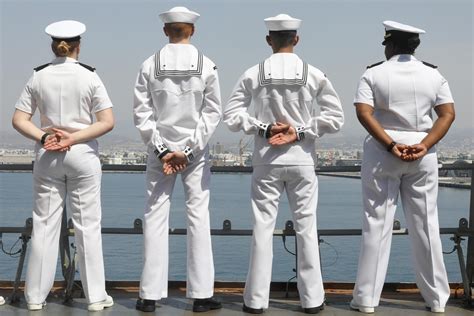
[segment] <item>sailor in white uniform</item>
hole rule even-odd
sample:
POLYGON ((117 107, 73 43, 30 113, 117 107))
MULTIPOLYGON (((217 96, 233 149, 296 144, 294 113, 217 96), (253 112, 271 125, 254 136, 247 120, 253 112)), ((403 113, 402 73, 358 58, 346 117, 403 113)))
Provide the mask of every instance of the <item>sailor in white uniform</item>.
POLYGON ((112 103, 102 82, 92 67, 79 63, 77 59, 80 51, 80 35, 85 32, 85 25, 76 21, 60 21, 47 26, 46 33, 52 37, 52 49, 56 57, 52 62, 36 68, 16 104, 16 110, 13 117, 13 125, 20 133, 36 142, 36 155, 33 173, 34 179, 34 194, 33 227, 26 279, 25 295, 29 310, 38 310, 43 308, 47 296, 54 282, 57 260, 61 221, 66 195, 69 200, 69 207, 74 225, 80 275, 89 310, 96 311, 113 305, 113 300, 106 292, 102 249, 101 228, 101 167, 96 138, 110 131, 114 125, 112 103), (37 109, 40 113, 40 129, 30 120, 37 109))
POLYGON ((147 199, 144 218, 144 265, 140 283, 140 297, 135 307, 139 310, 149 312, 155 311, 155 301, 167 297, 168 275, 168 240, 170 201, 178 171, 180 172, 185 192, 187 227, 187 297, 194 299, 193 311, 200 312, 221 308, 221 304, 213 299, 214 279, 213 257, 211 244, 209 210, 210 162, 208 154, 208 142, 220 121, 222 114, 217 66, 190 43, 199 14, 184 7, 176 7, 159 15, 165 25, 163 29, 170 42, 143 63, 137 77, 134 93, 134 121, 148 150, 147 173, 147 199))
POLYGON ((369 133, 364 144, 364 154, 361 174, 364 211, 362 242, 356 283, 351 306, 361 312, 372 313, 378 305, 385 278, 389 257, 392 234, 393 219, 400 193, 412 248, 417 284, 428 308, 433 312, 443 312, 450 294, 450 290, 443 260, 442 247, 439 234, 437 203, 438 179, 438 166, 435 145, 446 134, 454 119, 454 103, 447 80, 436 70, 436 66, 417 60, 413 54, 420 42, 419 35, 425 31, 414 27, 391 21, 384 21, 386 33, 384 42, 387 61, 369 66, 360 80, 354 102, 359 120, 369 133), (436 112, 438 118, 433 121, 432 110, 436 112))
POLYGON ((286 191, 291 209, 297 236, 298 264, 297 268, 298 286, 301 302, 304 312, 313 314, 323 309, 325 295, 321 276, 316 219, 318 184, 314 168, 315 140, 324 134, 337 132, 343 124, 344 119, 343 112, 339 98, 331 83, 323 72, 301 60, 292 50, 299 40, 296 30, 300 27, 301 21, 285 14, 281 14, 264 20, 270 34, 265 38, 273 51, 273 55, 246 71, 237 82, 224 113, 224 121, 233 132, 243 130, 246 134, 255 135, 253 159, 253 170, 251 196, 254 223, 249 270, 245 286, 243 312, 259 314, 268 307, 272 265, 272 241, 280 196, 286 191), (248 108, 252 103, 256 113, 249 113, 248 108), (316 113, 315 103, 320 106, 320 114, 316 113))

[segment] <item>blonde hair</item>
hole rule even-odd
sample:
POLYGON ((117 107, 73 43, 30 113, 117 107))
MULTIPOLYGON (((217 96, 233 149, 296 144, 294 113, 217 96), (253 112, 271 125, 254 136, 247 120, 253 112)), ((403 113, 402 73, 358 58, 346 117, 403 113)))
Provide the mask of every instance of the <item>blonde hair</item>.
POLYGON ((76 48, 79 46, 80 42, 79 40, 75 41, 68 42, 63 40, 53 40, 52 45, 51 43, 52 50, 57 57, 66 57, 70 55, 74 50, 76 48))

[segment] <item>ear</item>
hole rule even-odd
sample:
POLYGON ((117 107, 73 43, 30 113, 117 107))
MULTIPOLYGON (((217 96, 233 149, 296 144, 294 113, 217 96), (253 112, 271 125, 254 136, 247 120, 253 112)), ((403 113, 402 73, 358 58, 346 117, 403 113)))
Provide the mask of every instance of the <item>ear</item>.
POLYGON ((299 36, 297 34, 294 39, 293 46, 296 46, 298 44, 299 40, 299 36))
POLYGON ((266 41, 270 47, 271 45, 272 47, 272 43, 271 38, 268 34, 266 37, 266 41))
POLYGON ((165 26, 163 27, 163 31, 165 35, 165 36, 169 37, 169 35, 165 26))
POLYGON ((195 28, 193 23, 191 32, 190 37, 193 36, 193 35, 195 31, 195 28))

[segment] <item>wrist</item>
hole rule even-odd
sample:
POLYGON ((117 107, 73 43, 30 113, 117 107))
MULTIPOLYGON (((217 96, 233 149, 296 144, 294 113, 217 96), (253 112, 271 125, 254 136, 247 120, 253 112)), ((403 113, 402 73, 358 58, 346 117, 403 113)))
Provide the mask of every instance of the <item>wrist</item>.
POLYGON ((269 138, 271 135, 271 128, 272 124, 268 124, 260 123, 258 125, 258 135, 265 138, 269 138))
POLYGON ((391 143, 386 146, 386 148, 388 152, 392 152, 393 148, 395 147, 397 143, 394 141, 391 142, 391 143))
POLYGON ((169 149, 163 144, 159 144, 159 145, 155 147, 154 154, 155 154, 157 158, 161 160, 166 154, 170 153, 169 149))
POLYGON ((46 139, 47 139, 49 135, 52 135, 49 133, 44 133, 41 138, 40 141, 41 144, 44 145, 46 141, 46 139))
POLYGON ((296 141, 302 141, 305 137, 305 127, 301 126, 296 128, 290 127, 291 128, 295 129, 296 137, 296 141))
POLYGON ((184 155, 185 155, 188 162, 188 163, 193 161, 194 159, 194 157, 193 150, 188 146, 187 145, 183 151, 184 155))

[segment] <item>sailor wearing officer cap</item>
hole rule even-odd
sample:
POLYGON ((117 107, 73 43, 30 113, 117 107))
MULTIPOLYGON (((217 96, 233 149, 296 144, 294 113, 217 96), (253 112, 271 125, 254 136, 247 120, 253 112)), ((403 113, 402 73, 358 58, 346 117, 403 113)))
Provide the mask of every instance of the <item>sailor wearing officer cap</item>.
POLYGON ((259 314, 268 308, 272 265, 272 241, 280 196, 286 190, 296 230, 298 263, 297 272, 297 280, 301 303, 305 313, 314 314, 323 309, 324 293, 321 275, 316 222, 316 212, 318 192, 318 183, 314 170, 315 140, 325 134, 337 132, 343 124, 344 118, 340 100, 330 81, 321 71, 303 61, 292 51, 299 40, 297 33, 302 21, 285 14, 280 14, 263 20, 269 31, 266 41, 272 47, 273 53, 270 57, 246 71, 237 82, 224 113, 224 121, 232 132, 243 131, 254 136, 253 170, 251 196, 254 225, 249 269, 245 287, 243 311, 248 313, 259 314), (249 113, 250 104, 254 105, 254 113, 249 113), (319 115, 315 109, 316 103, 319 107, 319 115))
POLYGON ((159 15, 164 24, 164 32, 170 42, 146 60, 142 65, 137 77, 134 93, 134 122, 148 148, 147 175, 147 199, 144 218, 144 265, 140 283, 140 292, 136 307, 140 311, 151 312, 155 310, 155 301, 168 296, 168 223, 171 195, 177 176, 180 172, 186 199, 187 233, 187 297, 194 299, 193 312, 200 312, 221 308, 221 304, 213 299, 214 271, 210 232, 209 205, 210 165, 208 143, 220 120, 222 112, 217 66, 189 42, 194 32, 194 24, 201 15, 184 7, 175 7, 159 15))
POLYGON ((454 103, 448 83, 433 65, 416 59, 413 54, 420 43, 419 34, 426 33, 422 29, 392 21, 384 21, 385 34, 383 43, 387 60, 368 67, 360 80, 354 102, 359 120, 369 133, 365 141, 361 174, 364 211, 362 240, 357 277, 351 307, 365 313, 374 313, 374 307, 378 306, 389 259, 393 221, 399 194, 401 198, 412 245, 417 284, 428 308, 433 312, 443 312, 450 293, 446 271, 444 266, 437 211, 438 165, 435 145, 446 134, 454 119, 454 103), (432 110, 438 115, 437 119, 432 118, 432 110))
POLYGON ((16 108, 13 118, 13 126, 22 134, 36 141, 36 154, 34 168, 34 194, 33 227, 30 252, 26 276, 25 296, 29 310, 39 310, 44 307, 46 298, 54 283, 62 214, 67 195, 74 225, 80 275, 89 311, 97 311, 113 305, 113 299, 106 294, 101 233, 101 165, 99 159, 97 138, 111 130, 114 124, 112 104, 105 87, 94 68, 78 62, 80 47, 80 36, 86 31, 86 26, 78 21, 65 20, 53 23, 46 27, 45 32, 52 37, 52 50, 56 57, 51 62, 36 68, 16 104, 16 108), (37 109, 40 114, 40 128, 36 127, 31 119, 37 109))

